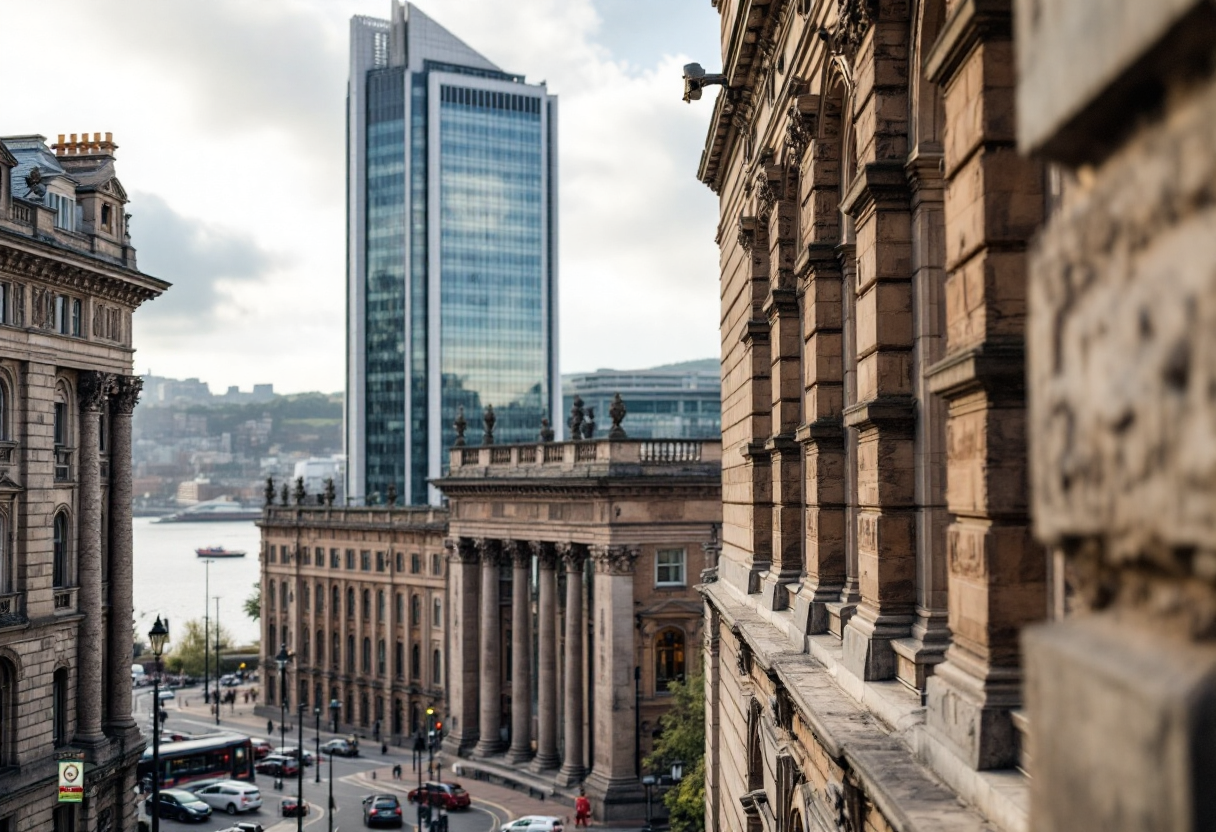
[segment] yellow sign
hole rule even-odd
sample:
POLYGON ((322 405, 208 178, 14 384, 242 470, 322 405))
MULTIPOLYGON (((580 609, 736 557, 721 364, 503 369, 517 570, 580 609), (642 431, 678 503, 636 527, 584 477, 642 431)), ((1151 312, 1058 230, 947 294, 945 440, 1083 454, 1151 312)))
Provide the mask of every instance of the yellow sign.
POLYGON ((83 773, 84 763, 79 761, 60 761, 58 765, 59 777, 59 802, 83 802, 83 784, 84 780, 83 773))

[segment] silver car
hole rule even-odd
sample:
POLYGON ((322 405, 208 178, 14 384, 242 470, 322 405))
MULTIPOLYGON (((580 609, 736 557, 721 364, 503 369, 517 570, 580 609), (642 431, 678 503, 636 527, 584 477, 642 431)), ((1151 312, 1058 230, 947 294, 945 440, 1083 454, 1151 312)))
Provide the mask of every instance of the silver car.
POLYGON ((501 826, 501 832, 563 832, 562 818, 550 816, 532 816, 525 816, 501 826))
POLYGON ((238 781, 227 780, 198 789, 195 793, 197 797, 216 810, 226 811, 230 815, 258 809, 263 805, 259 789, 252 784, 238 781))

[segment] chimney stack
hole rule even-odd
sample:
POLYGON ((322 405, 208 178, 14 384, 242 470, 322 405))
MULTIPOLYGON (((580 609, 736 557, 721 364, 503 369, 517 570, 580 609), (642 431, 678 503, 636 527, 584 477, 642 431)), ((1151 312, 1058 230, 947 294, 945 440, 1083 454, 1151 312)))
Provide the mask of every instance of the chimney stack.
POLYGON ((51 146, 57 156, 78 156, 111 155, 118 147, 113 141, 111 132, 104 133, 104 140, 100 131, 92 133, 91 138, 88 132, 77 134, 69 134, 65 142, 65 134, 58 134, 58 142, 51 146))

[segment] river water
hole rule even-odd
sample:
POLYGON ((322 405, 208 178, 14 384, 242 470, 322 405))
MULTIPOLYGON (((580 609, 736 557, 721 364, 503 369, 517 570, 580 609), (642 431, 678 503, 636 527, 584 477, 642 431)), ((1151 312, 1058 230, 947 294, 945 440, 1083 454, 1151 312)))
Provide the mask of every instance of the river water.
POLYGON ((189 523, 156 523, 154 518, 138 517, 133 520, 134 544, 134 604, 137 634, 147 634, 158 614, 171 620, 171 638, 188 619, 203 619, 205 612, 213 618, 216 613, 215 597, 219 597, 220 626, 231 634, 236 645, 247 645, 259 639, 259 624, 244 613, 244 601, 255 591, 253 585, 260 580, 259 561, 260 531, 253 521, 189 523), (194 552, 197 548, 215 545, 247 551, 245 558, 214 559, 208 568, 194 552))

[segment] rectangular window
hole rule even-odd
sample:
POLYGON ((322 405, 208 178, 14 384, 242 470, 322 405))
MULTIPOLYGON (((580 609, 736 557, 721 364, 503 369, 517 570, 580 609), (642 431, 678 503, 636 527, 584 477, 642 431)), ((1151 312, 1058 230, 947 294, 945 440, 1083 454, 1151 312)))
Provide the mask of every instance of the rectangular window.
POLYGON ((10 288, 8 283, 0 283, 0 324, 8 324, 11 322, 9 313, 10 295, 10 288))
POLYGON ((67 305, 69 298, 58 294, 54 299, 54 327, 56 331, 62 334, 68 334, 68 329, 67 305))
POLYGON ((420 554, 415 553, 411 555, 411 561, 410 572, 417 575, 421 570, 421 558, 420 554))
POLYGON ((371 552, 367 550, 362 550, 360 553, 360 565, 361 571, 371 571, 371 552))
POLYGON ((67 444, 67 407, 65 402, 56 402, 54 406, 54 444, 57 446, 63 446, 67 444))
POLYGON ((301 561, 302 565, 311 565, 311 549, 308 547, 303 547, 301 551, 301 561))
POLYGON ((382 551, 376 551, 376 571, 381 572, 385 571, 386 564, 385 563, 385 553, 382 551))
POLYGON ((77 299, 71 299, 71 306, 70 334, 76 337, 81 336, 81 301, 77 299))
POLYGON ((345 550, 345 569, 354 571, 355 567, 355 552, 352 548, 345 550))
POLYGON ((326 558, 325 549, 321 547, 316 547, 315 552, 315 564, 320 567, 324 567, 326 564, 326 558))
POLYGON ((656 586, 681 586, 685 584, 685 551, 681 549, 661 549, 656 552, 656 586))
POLYGON ((400 552, 395 553, 395 564, 396 570, 399 574, 404 571, 404 555, 400 552))
POLYGON ((276 563, 276 547, 273 545, 269 545, 267 548, 267 563, 276 563))
POLYGON ((330 550, 330 565, 332 569, 340 569, 340 550, 335 548, 330 550))

